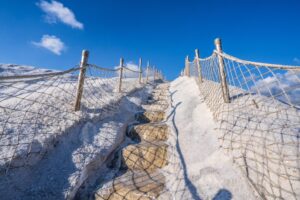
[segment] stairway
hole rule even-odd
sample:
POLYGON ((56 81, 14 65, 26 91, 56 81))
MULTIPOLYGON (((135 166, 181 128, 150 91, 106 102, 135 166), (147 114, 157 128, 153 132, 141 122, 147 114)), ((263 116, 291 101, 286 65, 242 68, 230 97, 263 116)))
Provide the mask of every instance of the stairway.
POLYGON ((168 126, 163 122, 165 118, 165 111, 168 107, 168 96, 167 92, 169 85, 164 83, 156 86, 152 93, 147 105, 143 105, 144 110, 146 111, 136 114, 136 119, 140 124, 131 127, 129 133, 129 137, 138 138, 139 143, 129 145, 122 149, 121 153, 122 157, 122 165, 125 165, 127 169, 126 173, 114 179, 96 191, 94 196, 96 200, 150 200, 158 198, 164 191, 165 187, 165 176, 159 171, 168 164, 168 146, 166 142, 170 134, 168 126))

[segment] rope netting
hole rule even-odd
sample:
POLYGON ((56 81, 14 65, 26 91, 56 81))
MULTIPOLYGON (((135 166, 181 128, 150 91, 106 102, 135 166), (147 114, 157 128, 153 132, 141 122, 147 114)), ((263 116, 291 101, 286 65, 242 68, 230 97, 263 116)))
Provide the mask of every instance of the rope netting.
POLYGON ((204 59, 198 59, 196 58, 194 62, 190 62, 190 72, 191 76, 197 77, 200 90, 219 125, 221 146, 233 155, 234 162, 238 164, 247 177, 258 192, 265 199, 300 199, 300 68, 292 66, 285 66, 245 61, 226 54, 215 51, 212 55, 204 59), (226 83, 228 88, 230 103, 224 103, 223 94, 224 86, 222 88, 218 56, 220 56, 224 62, 224 71, 226 75, 226 83), (199 75, 202 75, 202 83, 200 80, 199 75))
POLYGON ((11 168, 20 167, 34 164, 43 157, 48 150, 55 147, 60 137, 75 129, 83 122, 87 120, 100 120, 116 111, 120 103, 121 98, 127 94, 143 86, 138 80, 140 72, 123 67, 124 71, 122 79, 122 92, 118 91, 120 68, 112 69, 103 68, 89 63, 86 68, 80 111, 74 112, 74 106, 78 84, 78 76, 80 69, 78 66, 67 71, 38 74, 14 75, 8 76, 5 74, 0 75, 0 172, 4 172, 11 168))

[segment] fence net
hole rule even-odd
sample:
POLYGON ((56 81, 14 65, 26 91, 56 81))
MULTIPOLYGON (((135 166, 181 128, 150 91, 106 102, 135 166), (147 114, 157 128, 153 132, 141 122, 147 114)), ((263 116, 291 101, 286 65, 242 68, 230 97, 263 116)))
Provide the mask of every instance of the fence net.
POLYGON ((232 154, 234 160, 240 167, 254 187, 264 199, 298 199, 300 196, 300 68, 244 61, 223 53, 219 53, 215 51, 210 57, 203 59, 199 59, 199 64, 197 59, 193 62, 189 63, 191 76, 196 77, 198 81, 200 90, 219 125, 221 146, 232 154), (224 103, 220 77, 218 55, 224 60, 224 69, 230 97, 230 103, 224 103), (201 82, 199 76, 200 70, 201 72, 203 81, 201 82))
POLYGON ((32 74, 12 76, 12 74, 1 74, 0 79, 0 172, 2 173, 11 168, 19 167, 27 165, 32 165, 42 158, 49 149, 55 146, 60 136, 62 136, 78 126, 79 123, 88 119, 101 119, 116 111, 122 97, 138 88, 142 87, 138 80, 139 72, 124 68, 124 72, 122 80, 122 92, 118 91, 120 68, 114 69, 106 69, 89 63, 86 68, 86 73, 83 88, 80 111, 74 112, 74 106, 78 84, 78 76, 80 69, 78 66, 66 71, 60 72, 37 74, 32 74))

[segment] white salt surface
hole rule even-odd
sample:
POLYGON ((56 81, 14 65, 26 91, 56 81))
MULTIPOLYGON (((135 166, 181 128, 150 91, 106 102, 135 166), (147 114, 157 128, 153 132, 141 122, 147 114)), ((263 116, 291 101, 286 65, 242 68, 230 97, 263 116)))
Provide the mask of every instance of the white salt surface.
POLYGON ((143 101, 144 101, 150 88, 145 88, 141 90, 134 92, 130 95, 122 98, 118 108, 118 112, 102 120, 92 119, 77 124, 73 129, 63 135, 53 149, 46 154, 43 159, 32 166, 27 166, 15 169, 9 170, 7 175, 2 174, 0 181, 0 189, 1 199, 72 199, 80 185, 99 168, 113 151, 116 148, 121 144, 124 138, 125 130, 127 123, 131 122, 143 101))
MULTIPOLYGON (((211 113, 206 105, 201 98, 199 90, 195 80, 185 77, 180 77, 172 82, 170 87, 171 103, 169 109, 167 122, 172 130, 172 135, 168 142, 170 143, 170 164, 163 170, 167 178, 167 186, 172 198, 176 200, 187 199, 220 199, 224 200, 231 199, 258 199, 254 191, 250 186, 238 167, 234 165, 230 156, 225 154, 219 147, 218 138, 218 132, 211 113)), ((160 199, 164 199, 163 195, 160 199)))

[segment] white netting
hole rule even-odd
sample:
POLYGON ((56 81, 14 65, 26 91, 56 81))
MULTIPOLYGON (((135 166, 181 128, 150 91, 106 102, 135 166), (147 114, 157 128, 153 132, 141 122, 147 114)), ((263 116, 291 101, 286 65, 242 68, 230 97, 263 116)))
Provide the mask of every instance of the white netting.
POLYGON ((197 78, 200 90, 207 104, 212 111, 216 120, 219 122, 219 128, 221 133, 220 140, 222 147, 230 152, 233 156, 234 160, 242 169, 252 184, 264 199, 296 199, 300 198, 300 68, 292 66, 285 66, 244 61, 233 57, 226 54, 215 51, 212 56, 204 59, 199 59, 200 68, 203 81, 199 81, 199 68, 197 64, 197 59, 190 63, 190 71, 191 75, 197 78), (230 103, 224 103, 221 82, 219 67, 218 55, 223 58, 230 100, 230 103))
POLYGON ((82 122, 92 119, 99 120, 116 111, 122 97, 127 94, 143 86, 139 81, 139 76, 140 72, 123 67, 124 73, 123 72, 121 92, 118 91, 119 81, 119 74, 120 68, 116 69, 110 69, 102 68, 96 65, 88 64, 86 68, 85 80, 84 80, 80 111, 75 112, 74 107, 78 83, 78 75, 81 68, 78 67, 62 72, 23 75, 1 74, 0 79, 0 173, 11 168, 32 165, 36 162, 51 148, 55 146, 60 137, 78 126, 82 122))

